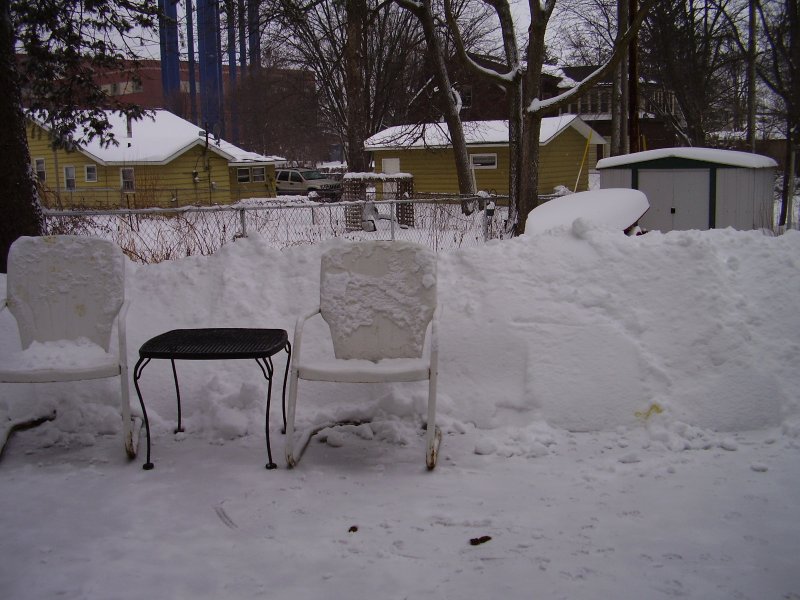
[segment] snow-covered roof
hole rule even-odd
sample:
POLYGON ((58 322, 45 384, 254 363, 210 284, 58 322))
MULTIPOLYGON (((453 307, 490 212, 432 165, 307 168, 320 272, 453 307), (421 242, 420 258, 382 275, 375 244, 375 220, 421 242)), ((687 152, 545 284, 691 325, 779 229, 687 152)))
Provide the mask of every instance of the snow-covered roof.
POLYGON ((677 147, 652 150, 601 159, 597 164, 597 169, 623 167, 627 165, 669 158, 676 158, 713 163, 730 166, 755 169, 760 168, 772 168, 777 167, 777 163, 771 158, 755 154, 737 151, 691 147, 677 147))
MULTIPOLYGON (((205 131, 199 127, 166 110, 154 110, 151 115, 131 122, 131 138, 127 133, 127 118, 119 113, 111 111, 105 112, 118 145, 103 146, 98 138, 79 144, 76 149, 89 155, 98 163, 104 165, 127 164, 167 164, 194 146, 204 146, 206 142, 205 131)), ((208 141, 209 150, 223 157, 233 166, 240 166, 258 164, 273 164, 286 159, 276 156, 267 156, 244 150, 222 139, 216 140, 213 136, 209 136, 208 141)), ((47 128, 40 120, 34 119, 41 126, 47 128)))
POLYGON ((558 88, 570 88, 575 86, 578 83, 568 76, 562 67, 553 65, 543 64, 542 67, 542 73, 559 79, 558 88))
MULTIPOLYGON (((445 123, 429 123, 420 125, 406 125, 390 127, 372 136, 365 141, 365 149, 369 151, 403 148, 443 148, 451 146, 448 128, 445 123)), ((543 118, 540 133, 540 145, 546 145, 564 131, 571 127, 594 144, 605 144, 606 140, 579 117, 576 115, 567 114, 556 117, 543 118)), ((508 121, 503 120, 463 122, 463 127, 467 144, 472 146, 507 145, 509 137, 508 121)))

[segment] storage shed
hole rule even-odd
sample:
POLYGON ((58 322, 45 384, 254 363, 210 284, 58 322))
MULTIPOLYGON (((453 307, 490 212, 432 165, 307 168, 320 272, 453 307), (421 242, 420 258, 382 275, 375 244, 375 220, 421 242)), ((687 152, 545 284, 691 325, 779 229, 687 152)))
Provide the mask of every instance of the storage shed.
POLYGON ((645 192, 651 207, 640 221, 642 228, 661 231, 720 228, 730 227, 741 230, 771 228, 773 223, 774 188, 776 163, 771 158, 742 152, 701 148, 667 148, 602 159, 597 164, 601 188, 627 187, 645 192))

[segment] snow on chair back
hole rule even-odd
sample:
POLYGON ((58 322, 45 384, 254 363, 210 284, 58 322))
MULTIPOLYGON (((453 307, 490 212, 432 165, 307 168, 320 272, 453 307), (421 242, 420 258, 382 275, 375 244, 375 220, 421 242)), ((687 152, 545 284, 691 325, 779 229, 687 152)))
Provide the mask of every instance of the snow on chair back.
POLYGON ((120 248, 110 241, 94 238, 74 236, 48 236, 44 237, 22 237, 15 241, 9 252, 7 282, 8 307, 17 319, 22 348, 28 348, 33 341, 42 342, 85 337, 108 351, 112 326, 124 300, 124 259, 120 248))
POLYGON ((349 244, 329 250, 322 257, 321 266, 320 311, 331 331, 335 357, 339 359, 365 359, 375 361, 387 358, 421 358, 426 330, 436 307, 436 255, 430 250, 415 243, 398 241, 379 241, 349 244))

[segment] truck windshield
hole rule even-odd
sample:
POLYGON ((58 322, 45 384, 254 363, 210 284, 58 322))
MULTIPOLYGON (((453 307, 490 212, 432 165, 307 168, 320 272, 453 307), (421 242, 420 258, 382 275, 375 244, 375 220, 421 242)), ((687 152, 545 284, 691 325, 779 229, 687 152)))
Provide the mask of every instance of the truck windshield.
POLYGON ((304 179, 309 180, 325 179, 327 177, 314 169, 310 171, 304 171, 302 172, 304 179))

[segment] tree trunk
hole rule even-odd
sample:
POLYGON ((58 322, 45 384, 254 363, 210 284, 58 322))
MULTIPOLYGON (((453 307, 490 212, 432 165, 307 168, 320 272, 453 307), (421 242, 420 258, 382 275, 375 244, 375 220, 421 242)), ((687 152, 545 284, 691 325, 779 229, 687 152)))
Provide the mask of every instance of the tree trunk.
POLYGON ((610 156, 616 156, 622 154, 621 149, 621 125, 622 121, 621 116, 621 84, 622 76, 621 65, 618 65, 614 70, 611 89, 611 131, 610 156))
MULTIPOLYGON (((519 195, 517 204, 519 213, 515 231, 517 235, 524 233, 528 215, 538 204, 538 191, 540 145, 539 141, 542 117, 540 110, 533 112, 525 108, 522 120, 522 156, 519 195)), ((541 75, 545 54, 545 36, 549 15, 538 4, 538 0, 532 0, 530 4, 531 8, 531 23, 529 29, 529 42, 527 50, 527 69, 525 75, 523 89, 523 106, 528 108, 533 100, 541 97, 541 75)), ((509 151, 513 153, 513 147, 509 151)))
MULTIPOLYGON (((636 152, 640 151, 641 147, 639 116, 639 74, 636 37, 634 38, 628 46, 628 91, 629 99, 628 112, 629 118, 628 131, 629 139, 628 148, 630 152, 636 152)), ((626 23, 626 27, 629 27, 633 18, 637 11, 637 0, 630 0, 626 23)))
POLYGON ((519 221, 521 210, 521 200, 525 194, 525 171, 523 166, 529 158, 529 150, 525 142, 525 123, 527 115, 524 111, 524 104, 523 77, 518 77, 506 90, 509 102, 509 207, 505 230, 507 234, 517 235, 523 231, 519 226, 519 221))
MULTIPOLYGON (((611 93, 611 140, 610 155, 617 156, 626 153, 624 140, 627 136, 627 118, 627 102, 626 83, 627 63, 624 57, 613 71, 611 93)), ((627 23, 628 0, 617 0, 617 23, 627 23)))
POLYGON ((540 113, 533 113, 526 111, 523 120, 524 126, 522 175, 521 173, 522 183, 520 194, 518 222, 515 234, 519 235, 524 233, 528 215, 539 204, 538 187, 540 160, 540 146, 539 142, 542 118, 540 113))
POLYGON ((0 91, 0 122, 4 123, 0 131, 0 154, 3 158, 3 164, 0 170, 0 188, 3 194, 0 211, 0 272, 7 273, 7 257, 10 246, 19 237, 25 235, 34 236, 42 234, 43 219, 31 168, 26 133, 25 117, 22 108, 20 87, 16 65, 14 30, 10 14, 10 0, 0 0, 0 91))
POLYGON ((748 150, 752 153, 756 153, 756 140, 757 136, 756 125, 756 36, 757 30, 755 0, 749 0, 749 33, 747 57, 747 144, 748 150))
POLYGON ((347 0, 346 6, 347 16, 347 37, 344 50, 348 121, 347 126, 347 156, 348 170, 352 172, 366 172, 368 167, 364 148, 364 142, 366 138, 366 90, 364 78, 364 67, 365 59, 363 49, 364 30, 367 18, 367 9, 366 0, 347 0))
POLYGON ((781 227, 791 228, 792 224, 792 205, 795 188, 794 181, 796 170, 795 136, 793 134, 793 128, 790 123, 787 123, 787 130, 785 156, 780 210, 778 224, 781 227))
POLYGON ((247 13, 248 31, 247 35, 248 39, 249 62, 251 71, 260 69, 262 60, 261 51, 261 43, 259 23, 259 8, 260 4, 258 0, 248 0, 247 7, 247 13))
MULTIPOLYGON (((447 124, 453 150, 460 194, 465 195, 475 194, 476 190, 472 175, 468 152, 459 111, 460 107, 457 103, 448 73, 443 49, 436 31, 430 0, 422 2, 420 8, 414 11, 423 26, 423 31, 430 55, 433 61, 436 82, 442 102, 443 115, 447 124)), ((401 6, 409 7, 401 2, 401 6)))

